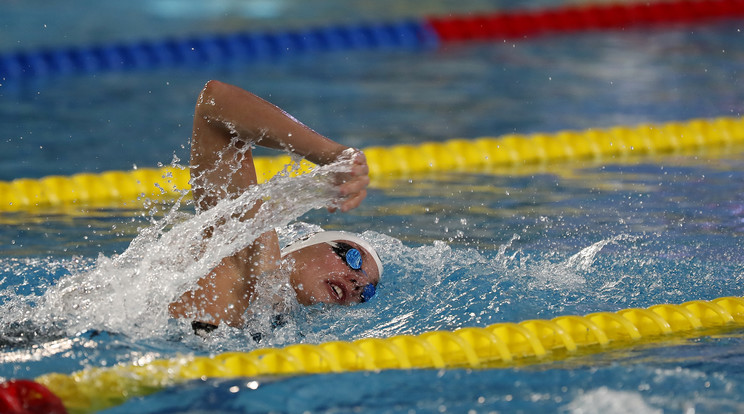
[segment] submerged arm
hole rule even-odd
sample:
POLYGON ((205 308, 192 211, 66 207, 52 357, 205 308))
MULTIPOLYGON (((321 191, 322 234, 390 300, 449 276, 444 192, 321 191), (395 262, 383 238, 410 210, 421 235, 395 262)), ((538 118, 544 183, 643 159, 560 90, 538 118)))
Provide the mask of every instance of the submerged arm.
MULTIPOLYGON (((349 148, 324 137, 299 122, 277 107, 242 89, 216 81, 209 81, 200 95, 195 109, 191 148, 191 170, 193 194, 197 210, 206 210, 216 205, 220 199, 237 197, 258 182, 250 146, 255 145, 286 150, 306 158, 313 163, 324 165, 335 161, 349 148)), ((280 251, 276 234, 273 230, 263 234, 252 244, 232 256, 225 258, 206 276, 199 280, 197 288, 184 294, 168 308, 174 317, 187 317, 216 325, 223 321, 233 326, 241 326, 255 288, 255 278, 262 273, 277 268, 280 260, 280 251)), ((366 160, 358 150, 354 155, 351 171, 341 176, 338 185, 340 199, 338 204, 343 212, 358 206, 365 197, 369 181, 366 160)), ((254 216, 260 203, 243 215, 244 219, 254 216)))

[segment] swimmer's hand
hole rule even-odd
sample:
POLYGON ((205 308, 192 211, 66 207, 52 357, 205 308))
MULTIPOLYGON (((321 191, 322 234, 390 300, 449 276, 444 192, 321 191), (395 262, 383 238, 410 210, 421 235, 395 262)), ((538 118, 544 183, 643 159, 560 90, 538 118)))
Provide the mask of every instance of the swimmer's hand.
POLYGON ((339 197, 334 206, 328 208, 328 211, 332 213, 340 209, 341 212, 346 212, 359 206, 366 197, 367 191, 366 189, 369 184, 369 169, 366 158, 363 152, 359 150, 350 148, 345 151, 338 158, 339 161, 350 158, 352 164, 350 171, 342 173, 338 173, 336 177, 336 182, 339 192, 339 197))

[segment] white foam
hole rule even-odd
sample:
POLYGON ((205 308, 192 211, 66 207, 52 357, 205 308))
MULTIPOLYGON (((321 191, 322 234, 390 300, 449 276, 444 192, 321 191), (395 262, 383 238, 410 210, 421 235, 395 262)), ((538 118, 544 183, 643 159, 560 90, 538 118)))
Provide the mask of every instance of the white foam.
POLYGON ((654 408, 647 404, 638 392, 618 391, 610 389, 606 387, 599 388, 585 392, 563 408, 567 411, 573 414, 624 414, 628 413, 639 414, 661 414, 663 410, 654 408))
POLYGON ((331 206, 338 194, 332 182, 334 174, 349 170, 351 162, 345 161, 315 169, 312 173, 298 177, 278 176, 263 185, 255 186, 234 200, 224 199, 217 206, 199 214, 191 215, 179 212, 177 204, 161 219, 142 229, 124 253, 114 257, 100 256, 91 270, 72 274, 63 278, 46 292, 29 310, 31 319, 38 325, 60 320, 69 331, 78 332, 90 329, 102 329, 126 333, 132 336, 149 336, 156 331, 161 331, 168 321, 167 305, 219 263, 222 258, 230 255, 249 245, 261 234, 273 228, 285 226, 309 210, 331 206), (259 200, 264 203, 254 218, 242 221, 237 218, 259 200), (212 237, 204 241, 201 233, 207 228, 213 228, 212 237))

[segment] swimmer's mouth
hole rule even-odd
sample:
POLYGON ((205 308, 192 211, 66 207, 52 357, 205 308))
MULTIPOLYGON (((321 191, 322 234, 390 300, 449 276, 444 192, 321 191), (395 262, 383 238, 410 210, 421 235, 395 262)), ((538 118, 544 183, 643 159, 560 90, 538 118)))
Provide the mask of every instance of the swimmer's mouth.
POLYGON ((331 292, 334 298, 335 297, 338 301, 342 301, 344 299, 345 295, 344 289, 339 285, 329 281, 330 282, 327 282, 330 287, 331 292))

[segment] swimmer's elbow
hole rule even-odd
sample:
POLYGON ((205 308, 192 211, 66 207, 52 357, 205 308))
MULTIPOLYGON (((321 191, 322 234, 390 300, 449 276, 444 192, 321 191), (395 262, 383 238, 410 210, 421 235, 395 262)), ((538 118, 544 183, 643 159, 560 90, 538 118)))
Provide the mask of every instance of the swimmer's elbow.
POLYGON ((210 97, 216 95, 220 91, 226 88, 227 84, 224 83, 217 80, 209 80, 202 89, 201 96, 208 96, 210 97))
POLYGON ((213 119, 224 118, 227 113, 233 108, 239 108, 244 112, 247 107, 255 107, 260 100, 257 96, 238 87, 216 80, 210 80, 204 86, 199 96, 197 103, 197 113, 202 116, 208 119, 213 119))
POLYGON ((206 83, 201 92, 197 101, 197 111, 207 115, 212 112, 218 97, 223 94, 227 85, 217 80, 211 80, 206 83))
POLYGON ((198 122, 206 121, 208 122, 218 120, 221 118, 222 107, 225 106, 225 97, 229 96, 228 85, 216 80, 209 80, 204 86, 197 100, 195 111, 195 117, 198 122))

